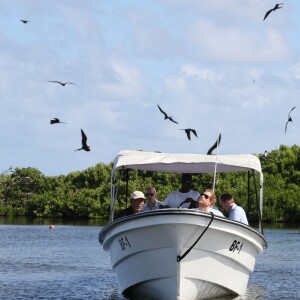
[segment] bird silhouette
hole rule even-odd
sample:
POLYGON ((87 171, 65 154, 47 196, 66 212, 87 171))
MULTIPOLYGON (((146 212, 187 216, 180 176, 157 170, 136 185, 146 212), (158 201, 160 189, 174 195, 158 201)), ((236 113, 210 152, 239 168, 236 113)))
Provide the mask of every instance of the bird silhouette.
POLYGON ((221 139, 221 133, 220 133, 218 138, 211 148, 208 150, 207 155, 211 155, 214 149, 215 149, 219 146, 221 139))
POLYGON ((265 20, 271 12, 276 10, 282 8, 283 6, 284 3, 279 3, 275 5, 274 8, 273 8, 266 12, 266 13, 263 20, 265 20), (281 4, 282 6, 280 6, 281 4))
POLYGON ((50 120, 50 124, 54 124, 59 123, 68 124, 64 122, 62 122, 57 118, 52 118, 54 119, 50 120))
POLYGON ((19 21, 25 24, 29 23, 31 21, 22 19, 19 21))
POLYGON ((87 137, 83 130, 81 128, 82 143, 82 147, 78 149, 73 150, 75 151, 79 151, 81 150, 90 151, 90 146, 87 145, 87 137))
POLYGON ((65 86, 65 85, 69 84, 77 86, 75 83, 69 82, 54 81, 47 81, 50 82, 57 83, 61 85, 61 86, 65 86))
POLYGON ((186 132, 187 136, 188 139, 191 140, 191 132, 197 137, 198 137, 195 129, 188 128, 186 129, 181 129, 179 130, 184 130, 186 132))
POLYGON ((287 126, 289 122, 294 122, 292 120, 291 113, 296 107, 297 106, 293 107, 290 111, 288 115, 288 119, 285 125, 285 134, 287 130, 287 126))
POLYGON ((167 115, 167 113, 163 111, 159 105, 157 104, 158 107, 160 111, 164 114, 165 118, 164 117, 165 120, 168 119, 173 122, 177 124, 179 123, 175 121, 172 117, 167 115))

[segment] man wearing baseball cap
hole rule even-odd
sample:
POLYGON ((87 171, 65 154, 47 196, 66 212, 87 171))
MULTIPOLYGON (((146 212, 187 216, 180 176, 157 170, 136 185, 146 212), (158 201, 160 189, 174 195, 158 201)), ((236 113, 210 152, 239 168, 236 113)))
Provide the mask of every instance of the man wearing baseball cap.
POLYGON ((144 200, 146 200, 146 199, 143 192, 139 191, 135 191, 131 194, 130 205, 128 208, 122 210, 117 214, 116 218, 118 218, 131 215, 136 213, 140 213, 142 209, 144 204, 144 200))

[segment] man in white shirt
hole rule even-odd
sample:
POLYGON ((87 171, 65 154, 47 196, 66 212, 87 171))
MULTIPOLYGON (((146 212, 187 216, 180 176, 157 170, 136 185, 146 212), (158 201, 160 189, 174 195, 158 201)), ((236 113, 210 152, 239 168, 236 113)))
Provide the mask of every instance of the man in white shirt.
POLYGON ((190 202, 195 201, 199 198, 200 193, 192 189, 192 175, 187 173, 183 173, 181 177, 181 187, 177 190, 170 193, 167 197, 163 203, 163 207, 164 206, 172 208, 189 208, 190 202))
POLYGON ((234 202, 233 196, 230 194, 228 193, 224 193, 219 200, 219 204, 222 206, 225 211, 229 212, 229 219, 241 222, 249 226, 246 214, 244 210, 241 206, 236 205, 234 202))

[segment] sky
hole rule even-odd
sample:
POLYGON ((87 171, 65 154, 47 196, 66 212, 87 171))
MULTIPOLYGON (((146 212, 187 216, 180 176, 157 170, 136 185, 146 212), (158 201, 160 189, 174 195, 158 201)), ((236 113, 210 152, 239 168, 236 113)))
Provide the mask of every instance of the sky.
POLYGON ((121 149, 135 150, 206 154, 221 132, 222 138, 218 149, 213 154, 259 154, 277 149, 282 145, 292 146, 300 143, 300 38, 300 0, 285 1, 283 8, 273 11, 263 22, 264 14, 278 2, 267 0, 147 0, 83 0, 0 0, 0 173, 10 168, 36 168, 47 176, 65 175, 75 171, 82 171, 99 163, 110 164, 121 149), (73 151, 81 147, 81 128, 86 133, 91 151, 73 151), (198 137, 187 138, 184 128, 195 129, 198 137), (157 105, 158 105, 179 124, 165 120, 157 105), (50 124, 50 120, 56 117, 68 124, 50 124), (296 106, 291 114, 292 120, 285 129, 289 111, 296 106), (49 81, 73 82, 64 86, 49 81), (30 20, 27 24, 22 24, 21 19, 30 20))

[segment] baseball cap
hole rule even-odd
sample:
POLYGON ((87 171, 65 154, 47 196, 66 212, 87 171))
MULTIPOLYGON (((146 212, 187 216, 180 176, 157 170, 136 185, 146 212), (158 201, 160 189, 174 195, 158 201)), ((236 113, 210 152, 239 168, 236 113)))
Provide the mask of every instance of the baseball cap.
POLYGON ((131 199, 138 199, 143 198, 141 199, 146 199, 143 192, 139 191, 134 191, 131 195, 131 199))

